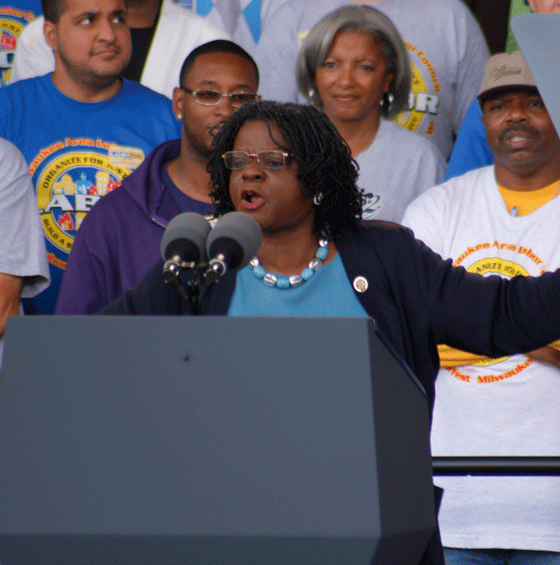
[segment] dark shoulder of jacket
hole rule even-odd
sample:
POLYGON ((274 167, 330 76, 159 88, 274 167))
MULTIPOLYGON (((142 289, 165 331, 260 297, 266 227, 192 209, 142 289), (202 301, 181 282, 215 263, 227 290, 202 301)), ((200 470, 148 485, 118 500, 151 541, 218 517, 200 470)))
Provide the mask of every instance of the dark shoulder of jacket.
POLYGON ((181 298, 176 289, 164 282, 162 274, 163 270, 163 260, 159 260, 146 274, 137 285, 129 289, 117 300, 101 310, 98 314, 107 315, 168 315, 187 314, 181 298))
POLYGON ((383 281, 387 288, 407 285, 411 274, 431 264, 434 254, 423 244, 415 238, 412 230, 401 225, 392 222, 375 220, 362 223, 359 230, 347 233, 336 243, 347 272, 351 280, 356 276, 368 273, 380 282, 383 281))
POLYGON ((394 222, 383 220, 361 220, 358 227, 366 229, 368 233, 375 234, 380 236, 395 237, 400 235, 405 237, 407 233, 409 238, 412 233, 412 231, 408 228, 400 224, 394 222))
POLYGON ((385 255, 402 247, 410 248, 415 240, 413 232, 408 228, 394 222, 379 220, 366 220, 360 222, 358 230, 346 232, 336 243, 339 249, 353 244, 361 246, 366 245, 370 242, 373 250, 377 251, 381 258, 385 255))

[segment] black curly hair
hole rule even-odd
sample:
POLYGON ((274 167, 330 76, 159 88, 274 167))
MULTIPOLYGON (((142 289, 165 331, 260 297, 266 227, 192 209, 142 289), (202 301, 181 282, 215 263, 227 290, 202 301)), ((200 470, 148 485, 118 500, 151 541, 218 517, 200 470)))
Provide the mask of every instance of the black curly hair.
POLYGON ((322 201, 315 209, 314 234, 318 237, 330 237, 336 241, 345 231, 357 229, 362 212, 362 196, 356 185, 358 170, 349 148, 335 127, 321 111, 313 107, 290 103, 263 101, 248 103, 231 115, 214 139, 214 146, 208 165, 213 191, 211 195, 216 205, 216 216, 235 210, 229 192, 230 170, 225 167, 222 155, 232 149, 236 137, 243 124, 249 121, 260 121, 276 125, 283 138, 283 143, 271 136, 273 140, 279 147, 293 155, 297 163, 297 176, 300 181, 304 196, 314 196, 322 193, 322 201))

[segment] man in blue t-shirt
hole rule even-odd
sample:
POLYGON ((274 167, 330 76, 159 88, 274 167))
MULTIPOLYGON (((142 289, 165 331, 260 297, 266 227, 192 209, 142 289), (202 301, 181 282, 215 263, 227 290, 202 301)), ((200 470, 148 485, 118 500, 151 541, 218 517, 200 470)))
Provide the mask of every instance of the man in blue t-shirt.
POLYGON ((206 168, 214 137, 228 117, 240 106, 257 98, 259 78, 255 62, 241 47, 227 40, 216 40, 195 48, 186 59, 181 70, 179 86, 174 89, 173 106, 177 118, 183 125, 182 138, 161 144, 152 151, 141 166, 123 181, 122 185, 94 206, 78 232, 63 280, 56 309, 56 314, 93 314, 119 297, 128 288, 138 283, 146 272, 160 257, 160 242, 168 222, 177 214, 188 211, 205 215, 213 211, 210 178, 206 168))
POLYGON ((100 197, 110 192, 139 165, 155 145, 177 137, 179 130, 169 99, 137 83, 120 78, 131 57, 131 41, 125 0, 44 0, 43 7, 45 19, 44 30, 45 39, 54 52, 56 63, 55 70, 47 75, 17 82, 0 89, 0 137, 6 138, 21 150, 30 168, 45 237, 51 276, 51 286, 25 306, 27 311, 44 314, 53 313, 60 283, 77 230, 89 210, 100 197))

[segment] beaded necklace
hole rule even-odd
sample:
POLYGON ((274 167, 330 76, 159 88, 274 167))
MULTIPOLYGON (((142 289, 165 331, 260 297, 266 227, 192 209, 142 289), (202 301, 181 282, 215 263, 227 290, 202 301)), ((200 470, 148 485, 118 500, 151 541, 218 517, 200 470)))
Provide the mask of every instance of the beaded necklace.
POLYGON ((260 261, 257 257, 253 258, 250 262, 254 275, 268 286, 282 289, 286 289, 298 287, 311 278, 315 272, 321 267, 328 254, 328 250, 329 240, 325 239, 318 240, 319 246, 314 258, 308 263, 308 267, 304 269, 301 273, 290 276, 277 275, 267 271, 260 265, 260 261))

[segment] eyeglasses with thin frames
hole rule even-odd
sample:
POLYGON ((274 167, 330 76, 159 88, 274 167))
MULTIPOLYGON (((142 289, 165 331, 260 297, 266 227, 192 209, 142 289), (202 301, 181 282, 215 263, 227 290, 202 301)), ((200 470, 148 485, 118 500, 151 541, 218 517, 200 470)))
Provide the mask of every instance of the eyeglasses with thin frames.
POLYGON ((196 102, 205 105, 217 105, 222 101, 223 97, 229 97, 229 98, 233 107, 240 107, 250 102, 261 100, 261 96, 254 93, 246 92, 234 92, 229 94, 225 94, 213 89, 200 89, 194 90, 180 86, 181 90, 193 96, 196 102))
POLYGON ((259 164, 266 169, 275 170, 284 168, 289 162, 293 156, 289 153, 279 150, 267 150, 254 154, 250 154, 244 151, 231 151, 225 152, 222 156, 226 168, 233 170, 240 170, 246 168, 253 159, 256 159, 259 164))

